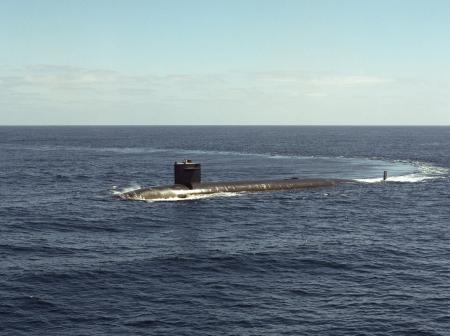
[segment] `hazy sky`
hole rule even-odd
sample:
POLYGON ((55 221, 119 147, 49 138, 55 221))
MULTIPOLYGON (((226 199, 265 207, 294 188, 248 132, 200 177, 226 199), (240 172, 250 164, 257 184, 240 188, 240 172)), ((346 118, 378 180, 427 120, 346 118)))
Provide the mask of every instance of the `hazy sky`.
POLYGON ((0 0, 0 125, 15 124, 324 124, 332 125, 351 124, 450 125, 450 1, 446 0, 223 0, 141 0, 85 0, 0 0))

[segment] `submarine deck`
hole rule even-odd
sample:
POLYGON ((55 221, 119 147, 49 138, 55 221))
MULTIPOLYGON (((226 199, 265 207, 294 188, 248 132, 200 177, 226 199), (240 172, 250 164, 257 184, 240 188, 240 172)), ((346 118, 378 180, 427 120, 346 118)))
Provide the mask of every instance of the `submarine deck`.
POLYGON ((306 179, 290 178, 292 179, 268 180, 258 180, 240 181, 218 182, 192 183, 191 188, 181 184, 144 188, 122 194, 120 197, 124 199, 145 199, 176 198, 184 198, 190 195, 203 194, 209 194, 225 192, 254 192, 284 190, 323 187, 329 187, 344 183, 351 183, 351 180, 337 179, 306 179))

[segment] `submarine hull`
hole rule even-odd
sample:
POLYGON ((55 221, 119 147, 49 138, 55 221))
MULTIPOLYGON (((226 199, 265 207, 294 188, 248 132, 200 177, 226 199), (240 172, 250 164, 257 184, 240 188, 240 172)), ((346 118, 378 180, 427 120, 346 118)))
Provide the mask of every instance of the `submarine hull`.
POLYGON ((301 179, 291 178, 293 179, 275 180, 245 181, 219 182, 191 183, 190 187, 179 184, 140 189, 124 193, 119 196, 123 199, 147 200, 156 199, 184 198, 195 195, 234 192, 255 192, 300 189, 322 187, 330 187, 345 183, 349 183, 352 181, 337 179, 301 179))

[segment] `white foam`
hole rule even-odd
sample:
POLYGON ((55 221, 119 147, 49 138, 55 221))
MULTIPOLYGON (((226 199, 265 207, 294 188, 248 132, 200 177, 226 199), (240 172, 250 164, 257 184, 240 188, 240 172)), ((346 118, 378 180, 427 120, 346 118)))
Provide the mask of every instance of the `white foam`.
POLYGON ((114 195, 118 195, 129 192, 137 190, 142 188, 143 187, 137 184, 135 184, 124 188, 120 190, 117 190, 117 186, 112 186, 112 190, 111 191, 114 195))
POLYGON ((381 178, 364 178, 362 179, 355 179, 355 181, 365 183, 378 183, 384 180, 381 178))
POLYGON ((419 174, 408 174, 410 175, 398 176, 394 176, 387 179, 387 181, 396 182, 406 183, 410 183, 423 182, 423 181, 436 179, 442 177, 434 176, 426 176, 419 174))
MULTIPOLYGON (((415 183, 422 182, 429 180, 439 179, 443 178, 447 175, 449 171, 447 168, 435 166, 429 163, 419 162, 414 162, 413 165, 416 166, 417 171, 416 172, 404 175, 393 176, 389 176, 385 182, 411 183, 415 183)), ((383 178, 364 178, 362 179, 356 179, 356 181, 366 183, 376 183, 383 182, 383 178)))
POLYGON ((445 175, 449 173, 449 169, 447 168, 435 166, 431 164, 427 163, 417 163, 419 170, 422 174, 426 174, 432 176, 438 176, 442 177, 442 175, 445 175))
MULTIPOLYGON (((387 178, 385 182, 390 182, 409 183, 413 183, 422 182, 422 181, 435 179, 440 177, 426 176, 419 174, 407 174, 409 175, 396 176, 392 176, 387 178)), ((368 178, 366 179, 356 179, 356 181, 366 183, 376 183, 383 182, 383 178, 368 178)))

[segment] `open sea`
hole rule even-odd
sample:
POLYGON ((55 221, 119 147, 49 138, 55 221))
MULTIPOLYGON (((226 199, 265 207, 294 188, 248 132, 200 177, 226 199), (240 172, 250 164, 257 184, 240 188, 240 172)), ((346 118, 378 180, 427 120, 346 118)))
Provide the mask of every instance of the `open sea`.
POLYGON ((344 335, 450 335, 450 127, 169 127, 0 127, 0 335, 344 335), (173 184, 173 162, 185 159, 202 163, 202 179, 208 181, 302 177, 326 177, 352 179, 359 183, 296 191, 224 194, 170 200, 142 201, 119 200, 117 194, 140 187, 173 184), (384 169, 389 172, 388 181, 381 181, 384 169))

